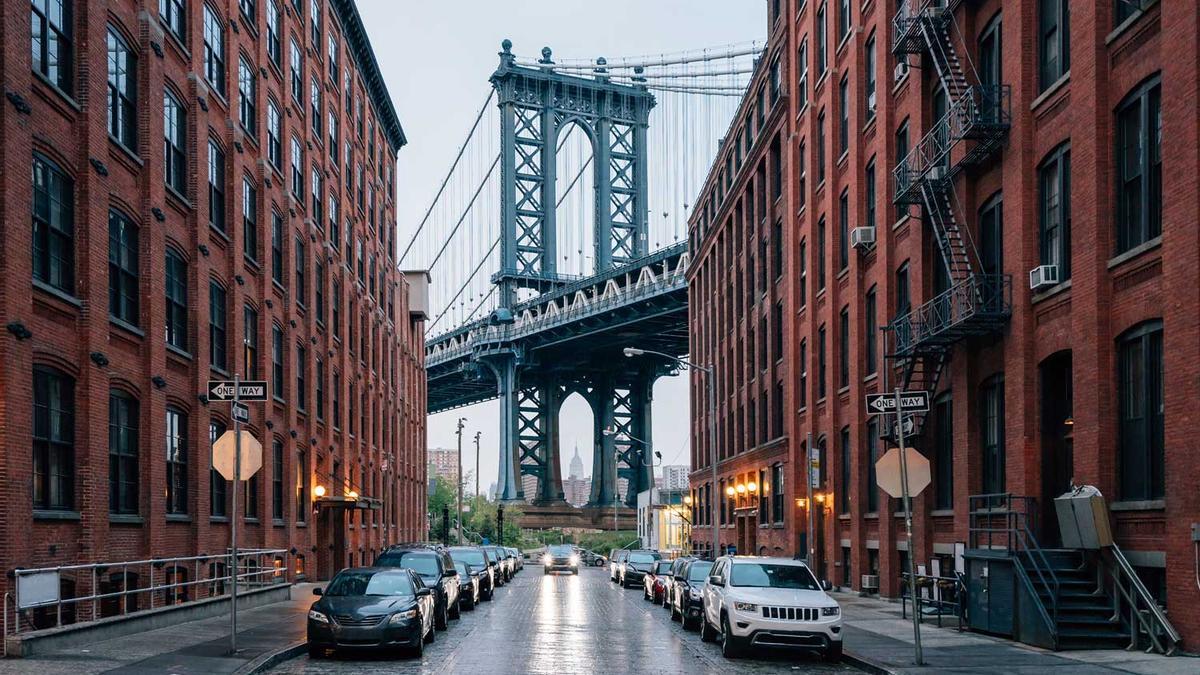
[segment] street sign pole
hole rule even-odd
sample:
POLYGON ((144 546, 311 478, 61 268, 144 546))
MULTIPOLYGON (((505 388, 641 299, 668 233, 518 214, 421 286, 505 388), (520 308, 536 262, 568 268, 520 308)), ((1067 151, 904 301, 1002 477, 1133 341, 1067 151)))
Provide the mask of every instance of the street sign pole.
MULTIPOLYGON (((231 654, 237 654, 237 609, 238 575, 237 543, 238 527, 238 494, 240 486, 241 464, 241 451, 240 418, 234 415, 235 448, 234 473, 232 503, 232 511, 230 520, 231 528, 231 559, 230 563, 231 577, 231 627, 230 650, 231 654)), ((239 404, 240 377, 235 372, 234 381, 234 388, 233 407, 236 408, 239 404)))
POLYGON ((919 604, 917 600, 917 591, 915 581, 915 570, 914 566, 915 550, 913 545, 911 496, 909 492, 906 452, 902 419, 903 413, 901 402, 901 390, 897 386, 895 393, 896 432, 900 451, 899 458, 902 492, 902 502, 905 515, 906 537, 908 552, 907 558, 910 598, 913 604, 913 623, 916 666, 924 665, 920 631, 919 604))
POLYGON ((815 543, 813 509, 812 460, 813 446, 813 437, 810 431, 806 439, 806 448, 805 452, 806 458, 805 476, 806 490, 806 533, 807 563, 811 570, 815 565, 815 543))

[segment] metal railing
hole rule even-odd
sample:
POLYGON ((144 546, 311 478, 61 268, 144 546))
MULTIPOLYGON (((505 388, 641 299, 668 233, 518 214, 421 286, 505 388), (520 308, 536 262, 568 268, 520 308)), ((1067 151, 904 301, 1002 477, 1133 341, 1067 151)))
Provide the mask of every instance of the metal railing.
MULTIPOLYGON (((924 574, 915 574, 917 593, 913 605, 919 619, 923 621, 928 616, 922 607, 931 607, 935 608, 936 623, 939 628, 943 626, 942 619, 944 615, 956 617, 958 630, 964 630, 966 599, 965 585, 960 575, 949 577, 924 574), (922 589, 930 591, 930 597, 921 597, 922 589)), ((902 611, 902 618, 907 619, 908 606, 910 599, 908 593, 902 593, 901 599, 902 611)), ((902 589, 911 588, 908 584, 909 572, 901 573, 902 589)))
POLYGON ((995 329, 992 324, 1004 320, 1011 312, 1011 275, 992 275, 974 274, 909 312, 893 320, 889 327, 894 334, 895 355, 906 356, 926 344, 942 345, 957 340, 959 336, 974 319, 980 319, 984 330, 995 329))
MULTIPOLYGON (((230 552, 222 554, 66 565, 52 567, 17 569, 12 572, 13 590, 5 595, 3 628, 5 637, 31 630, 40 630, 125 615, 170 605, 176 605, 229 595, 232 580, 230 552), (9 614, 10 596, 13 611, 11 624, 9 614)), ((238 584, 251 588, 287 583, 289 569, 289 551, 285 549, 238 549, 238 584)))
POLYGON ((1048 592, 1048 602, 1035 591, 1031 594, 1036 600, 1054 640, 1059 639, 1057 626, 1060 586, 1058 577, 1033 533, 1036 526, 1036 498, 1014 495, 1009 492, 969 496, 969 516, 968 537, 971 548, 983 548, 982 541, 986 535, 987 549, 997 549, 996 540, 1002 541, 1004 550, 1013 558, 1019 571, 1027 573, 1031 571, 1048 592), (1022 553, 1029 561, 1028 567, 1022 557, 1022 553))
POLYGON ((1138 648, 1139 633, 1147 634, 1151 646, 1146 651, 1156 651, 1165 655, 1173 655, 1181 641, 1181 636, 1169 621, 1162 609, 1141 580, 1131 564, 1114 542, 1108 549, 1114 564, 1106 565, 1113 586, 1119 598, 1124 601, 1129 613, 1128 619, 1131 638, 1130 649, 1138 648))

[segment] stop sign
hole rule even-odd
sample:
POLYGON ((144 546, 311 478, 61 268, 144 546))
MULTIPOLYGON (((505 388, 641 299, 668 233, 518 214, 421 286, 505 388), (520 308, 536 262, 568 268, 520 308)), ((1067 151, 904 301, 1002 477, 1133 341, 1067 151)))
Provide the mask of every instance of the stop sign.
MULTIPOLYGON (((235 468, 237 434, 232 430, 228 430, 212 445, 212 465, 226 480, 235 481, 235 468)), ((259 441, 247 430, 241 430, 241 454, 240 475, 236 480, 247 480, 262 467, 262 447, 259 441)))
MULTIPOLYGON (((903 496, 900 466, 900 448, 892 448, 876 462, 876 479, 878 486, 893 497, 899 498, 903 496)), ((908 482, 908 492, 910 496, 918 495, 931 482, 930 463, 922 454, 913 448, 904 448, 908 482)))

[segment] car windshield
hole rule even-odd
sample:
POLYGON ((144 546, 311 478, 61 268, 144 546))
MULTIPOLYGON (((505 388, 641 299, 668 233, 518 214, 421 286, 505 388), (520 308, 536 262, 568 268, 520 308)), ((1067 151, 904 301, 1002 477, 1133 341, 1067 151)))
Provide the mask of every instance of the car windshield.
POLYGON ((461 574, 465 576, 469 576, 469 569, 466 563, 461 561, 455 561, 454 564, 456 570, 461 574))
POLYGON ((378 566, 386 566, 401 567, 411 569, 423 576, 439 576, 439 571, 436 554, 426 551, 405 551, 389 553, 381 556, 377 563, 378 566))
POLYGON ((632 563, 652 563, 660 559, 659 555, 655 553, 636 552, 629 555, 628 561, 632 563))
POLYGON ((713 562, 703 561, 694 561, 689 568, 688 575, 689 581, 705 581, 713 566, 713 562))
POLYGON ((415 592, 412 582, 407 572, 400 571, 354 570, 337 574, 323 594, 330 597, 379 596, 412 596, 415 592))
POLYGON ((813 576, 805 566, 796 565, 758 563, 740 563, 732 565, 729 584, 733 586, 746 587, 762 587, 804 590, 821 590, 813 576))
POLYGON ((670 574, 672 563, 668 561, 660 561, 655 568, 655 574, 665 575, 666 574, 670 574))
POLYGON ((568 557, 573 554, 573 550, 571 546, 558 545, 549 547, 549 552, 552 556, 559 557, 568 557))
POLYGON ((450 552, 452 559, 456 561, 461 561, 474 566, 482 566, 486 565, 485 557, 483 552, 479 550, 465 549, 459 550, 453 548, 450 552))

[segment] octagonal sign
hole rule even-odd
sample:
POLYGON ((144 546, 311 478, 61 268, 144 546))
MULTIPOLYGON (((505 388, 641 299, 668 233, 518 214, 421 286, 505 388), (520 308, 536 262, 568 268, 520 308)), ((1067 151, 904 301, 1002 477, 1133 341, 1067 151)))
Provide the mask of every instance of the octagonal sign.
MULTIPOLYGON (((900 464, 900 448, 892 448, 876 462, 876 477, 878 486, 894 498, 899 498, 903 497, 900 464)), ((909 495, 914 497, 926 488, 931 483, 930 463, 920 452, 910 447, 904 449, 907 467, 909 495)))
MULTIPOLYGON (((235 472, 235 452, 237 436, 233 430, 228 430, 212 445, 212 466, 227 480, 233 481, 235 472)), ((259 441, 247 430, 241 430, 241 456, 240 475, 236 480, 247 480, 262 467, 262 447, 259 441)))

